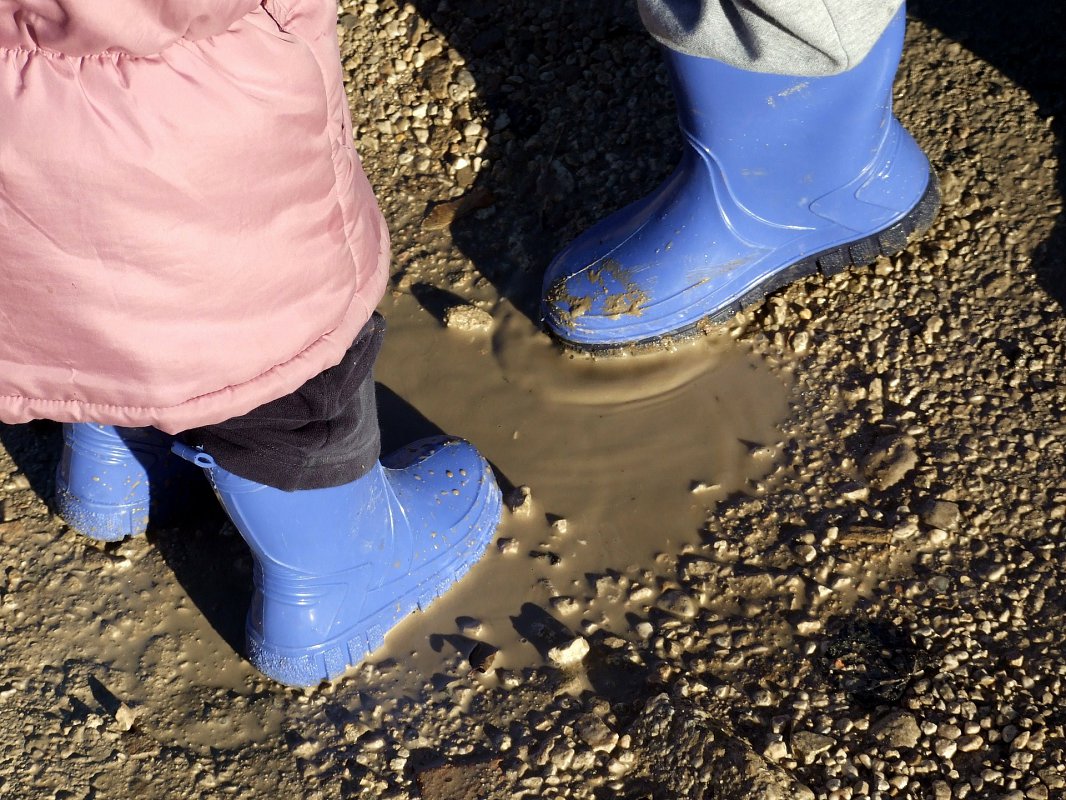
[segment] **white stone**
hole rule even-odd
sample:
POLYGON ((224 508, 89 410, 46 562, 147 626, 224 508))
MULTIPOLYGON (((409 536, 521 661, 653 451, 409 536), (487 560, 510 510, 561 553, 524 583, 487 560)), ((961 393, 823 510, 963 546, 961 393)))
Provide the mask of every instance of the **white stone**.
POLYGON ((951 759, 955 754, 957 750, 957 744, 953 741, 945 739, 937 739, 934 745, 934 749, 938 756, 947 759, 951 759))
POLYGON ((567 668, 579 664, 588 653, 590 648, 588 643, 583 637, 577 637, 569 642, 549 648, 548 658, 556 667, 567 668))
POLYGON ((493 318, 490 313, 473 305, 465 304, 448 307, 444 314, 444 325, 450 329, 472 332, 487 332, 492 328, 493 318))

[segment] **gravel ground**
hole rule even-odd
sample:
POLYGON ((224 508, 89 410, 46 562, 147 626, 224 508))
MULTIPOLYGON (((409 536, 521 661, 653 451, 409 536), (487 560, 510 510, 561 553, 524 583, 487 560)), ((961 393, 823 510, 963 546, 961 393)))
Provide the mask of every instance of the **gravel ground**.
MULTIPOLYGON (((541 665, 475 680, 465 657, 443 663, 416 699, 383 702, 373 689, 402 664, 369 665, 335 686, 304 693, 275 688, 236 657, 249 581, 249 555, 216 511, 135 542, 99 548, 69 533, 47 506, 59 440, 53 424, 0 428, 5 454, 0 461, 0 796, 53 798, 170 797, 563 798, 1032 798, 1066 797, 1066 644, 1064 304, 1063 142, 1063 9, 1047 1, 1013 17, 994 2, 915 2, 896 90, 898 114, 927 151, 943 182, 944 206, 932 232, 900 256, 848 274, 802 281, 738 316, 725 332, 795 386, 775 468, 708 512, 700 545, 662 554, 651 577, 643 564, 598 578, 595 593, 627 597, 628 629, 570 626, 541 665)), ((463 332, 489 326, 501 303, 533 316, 541 272, 551 253, 600 216, 651 189, 671 168, 678 144, 664 72, 629 3, 602 0, 584 15, 572 4, 380 1, 342 6, 340 28, 360 151, 394 233, 395 273, 385 311, 414 299, 463 332)))

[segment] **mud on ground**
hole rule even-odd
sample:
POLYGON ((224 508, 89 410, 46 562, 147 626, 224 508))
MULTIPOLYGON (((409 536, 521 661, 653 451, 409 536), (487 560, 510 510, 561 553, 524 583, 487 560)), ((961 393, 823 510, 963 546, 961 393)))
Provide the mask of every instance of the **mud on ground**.
POLYGON ((528 3, 380 2, 342 5, 339 26, 360 151, 394 233, 395 270, 384 305, 391 332, 377 374, 386 444, 441 430, 472 438, 493 462, 514 506, 493 549, 458 589, 396 630, 381 651, 341 683, 302 693, 265 682, 239 656, 251 557, 210 500, 179 528, 151 530, 147 539, 101 547, 73 535, 48 509, 59 442, 55 424, 0 428, 0 644, 0 796, 59 798, 193 797, 542 798, 1052 798, 1066 795, 1063 520, 1066 513, 1062 179, 1063 10, 1048 1, 1011 16, 994 3, 914 2, 896 93, 898 114, 928 153, 943 182, 944 207, 933 231, 899 257, 830 279, 811 278, 771 297, 707 338, 668 355, 603 363, 561 355, 534 327, 540 273, 553 252, 606 212, 646 193, 670 170, 679 144, 664 72, 629 3, 602 0, 593 9, 528 3))

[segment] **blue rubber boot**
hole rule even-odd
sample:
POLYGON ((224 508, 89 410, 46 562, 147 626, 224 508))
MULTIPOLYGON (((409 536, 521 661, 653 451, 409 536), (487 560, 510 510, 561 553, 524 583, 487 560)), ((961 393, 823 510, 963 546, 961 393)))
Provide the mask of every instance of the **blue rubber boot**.
POLYGON ((101 541, 115 541, 145 533, 150 517, 158 523, 174 515, 182 497, 188 497, 190 487, 204 480, 196 470, 170 452, 174 437, 150 427, 119 427, 87 423, 63 424, 64 449, 57 471, 55 497, 57 512, 71 528, 88 537, 101 541))
POLYGON ((207 453, 178 444, 174 450, 205 469, 218 497, 252 551, 254 594, 246 625, 247 654, 252 664, 268 677, 289 686, 311 686, 337 677, 381 645, 388 630, 414 610, 424 608, 448 589, 480 558, 494 533, 501 515, 501 496, 489 465, 468 442, 435 437, 417 442, 380 461, 362 478, 338 487, 284 492, 222 470, 207 453))
POLYGON ((923 152, 892 114, 892 83, 901 53, 906 16, 902 8, 868 56, 849 71, 830 77, 796 77, 744 71, 717 61, 664 50, 677 102, 685 152, 675 172, 650 195, 618 211, 582 234, 554 258, 545 275, 542 312, 546 326, 566 346, 593 352, 663 344, 698 333, 709 323, 725 320, 774 289, 815 272, 830 274, 901 251, 914 235, 928 228, 939 206, 939 185, 923 152))

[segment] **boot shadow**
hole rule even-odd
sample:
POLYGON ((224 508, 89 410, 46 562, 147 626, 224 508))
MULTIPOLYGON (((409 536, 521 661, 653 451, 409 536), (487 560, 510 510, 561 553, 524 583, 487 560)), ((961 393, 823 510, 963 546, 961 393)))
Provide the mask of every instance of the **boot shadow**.
POLYGON ((156 549, 186 594, 209 625, 235 652, 244 654, 245 619, 252 595, 252 556, 242 538, 228 521, 220 505, 213 503, 198 510, 196 518, 181 526, 149 531, 148 540, 156 549))
MULTIPOLYGON (((213 500, 205 485, 205 491, 195 493, 195 508, 187 508, 180 525, 158 526, 150 520, 147 540, 157 549, 176 579, 207 621, 236 652, 243 651, 244 617, 251 596, 250 555, 239 535, 223 537, 212 535, 227 523, 220 507, 213 500), (248 575, 246 580, 235 579, 234 570, 248 575)), ((36 421, 23 425, 0 425, 0 441, 21 473, 27 477, 31 488, 50 508, 54 508, 55 476, 63 448, 62 424, 50 421, 36 421)), ((79 535, 71 531, 69 537, 79 535)))
POLYGON ((388 387, 381 383, 375 383, 382 454, 389 454, 418 439, 446 435, 446 433, 405 400, 388 387))
POLYGON ((10 456, 18 471, 26 477, 32 490, 53 510, 54 505, 55 475, 62 451, 62 429, 59 423, 41 420, 16 425, 0 424, 0 443, 10 456))
MULTIPOLYGON (((635 4, 626 0, 601 0, 592 14, 587 4, 530 5, 520 16, 488 17, 488 7, 477 0, 454 0, 446 4, 430 0, 413 0, 419 14, 461 54, 476 85, 470 104, 472 114, 492 131, 483 158, 491 164, 469 180, 465 196, 491 196, 490 208, 450 222, 453 243, 514 307, 538 324, 543 271, 557 251, 600 218, 649 192, 674 167, 680 143, 665 72, 656 45, 640 23, 635 4), (625 53, 622 64, 613 60, 616 53, 625 53)), ((449 58, 444 54, 429 61, 414 77, 430 86, 434 68, 449 58)))

